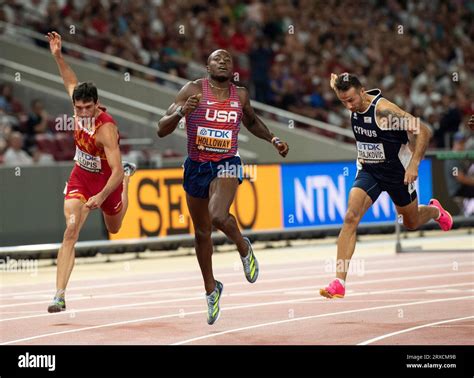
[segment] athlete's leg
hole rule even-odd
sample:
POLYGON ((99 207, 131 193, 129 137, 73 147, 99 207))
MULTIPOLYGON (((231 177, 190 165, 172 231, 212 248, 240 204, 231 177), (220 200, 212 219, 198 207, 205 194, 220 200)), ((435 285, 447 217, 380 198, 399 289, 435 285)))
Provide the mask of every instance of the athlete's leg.
POLYGON ((118 233, 122 225, 123 219, 125 215, 128 208, 128 191, 130 176, 125 176, 123 180, 123 186, 121 194, 121 203, 122 207, 120 211, 113 215, 109 215, 103 212, 104 220, 106 227, 109 232, 113 234, 118 233))
POLYGON ((356 237, 356 231, 361 219, 370 207, 372 204, 372 199, 364 190, 358 187, 353 187, 349 194, 348 206, 342 227, 337 240, 337 268, 336 277, 345 281, 347 274, 347 269, 355 249, 356 237))
POLYGON ((66 199, 64 203, 64 212, 66 224, 66 228, 63 237, 63 241, 58 253, 57 262, 57 275, 56 286, 59 294, 64 294, 67 285, 73 268, 75 259, 74 246, 78 239, 80 232, 89 213, 89 210, 80 199, 66 199))
POLYGON ((422 205, 418 205, 418 201, 416 197, 411 203, 405 206, 396 206, 397 211, 399 215, 402 215, 403 223, 406 228, 411 230, 415 230, 432 219, 437 219, 441 213, 437 207, 422 205))
POLYGON ((197 257, 203 277, 206 293, 209 294, 215 289, 215 281, 212 269, 212 260, 213 246, 211 237, 212 227, 208 209, 209 200, 201 198, 193 197, 186 193, 186 198, 187 204, 193 223, 195 231, 195 248, 197 257))
POLYGON ((439 223, 441 228, 445 231, 447 231, 452 228, 453 223, 451 215, 444 209, 438 201, 434 199, 430 200, 429 205, 418 205, 417 194, 412 183, 409 185, 401 185, 388 187, 387 191, 395 204, 398 214, 402 216, 403 223, 406 228, 412 230, 418 229, 418 228, 432 219, 439 223))
POLYGON ((366 212, 379 195, 381 191, 378 185, 369 174, 362 174, 356 181, 349 194, 348 206, 342 227, 338 237, 337 244, 336 279, 332 280, 327 287, 320 289, 320 295, 329 298, 343 298, 345 295, 345 283, 350 261, 355 250, 356 236, 357 228, 361 219, 366 212), (367 194, 366 188, 372 195, 367 194))
POLYGON ((248 253, 249 249, 249 245, 244 239, 239 229, 235 218, 229 211, 235 196, 239 183, 237 178, 221 178, 217 177, 211 182, 209 192, 209 214, 211 219, 212 225, 226 234, 226 236, 236 244, 239 254, 244 258, 248 253))
POLYGON ((377 199, 382 191, 380 184, 370 172, 362 168, 358 172, 352 188, 349 194, 348 205, 343 224, 338 238, 337 245, 336 278, 326 287, 320 290, 320 295, 329 298, 343 298, 345 294, 345 282, 350 261, 355 250, 356 236, 357 228, 362 218, 369 208, 377 199))

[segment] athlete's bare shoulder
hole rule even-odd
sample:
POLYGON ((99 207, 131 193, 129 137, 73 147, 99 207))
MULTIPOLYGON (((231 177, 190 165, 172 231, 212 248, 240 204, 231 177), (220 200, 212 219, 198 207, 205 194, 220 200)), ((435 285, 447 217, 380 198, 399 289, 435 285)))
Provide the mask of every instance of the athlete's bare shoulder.
POLYGON ((378 101, 377 105, 377 109, 379 110, 383 110, 392 107, 393 103, 387 99, 383 97, 378 101))
POLYGON ((193 81, 191 81, 186 84, 191 92, 192 92, 191 95, 195 94, 202 93, 202 84, 204 79, 200 78, 202 79, 197 79, 193 81))
POLYGON ((186 101, 187 98, 193 95, 202 94, 202 87, 201 83, 202 79, 198 79, 198 80, 188 82, 181 88, 176 97, 175 103, 177 103, 181 101, 186 101))
MULTIPOLYGON (((202 94, 202 84, 201 86, 202 79, 197 79, 199 80, 191 81, 187 82, 180 90, 176 96, 174 103, 174 104, 178 104, 183 105, 189 97, 195 95, 202 94)), ((172 103, 171 107, 175 106, 172 103)), ((171 110, 174 111, 174 108, 171 110)))
POLYGON ((377 104, 376 115, 378 117, 386 117, 389 115, 400 117, 404 117, 408 114, 402 109, 397 106, 397 105, 390 101, 385 98, 381 98, 377 104))
POLYGON ((248 92, 247 88, 243 86, 239 86, 235 84, 234 84, 236 88, 239 93, 248 94, 248 92))
POLYGON ((245 104, 249 98, 249 93, 246 87, 236 85, 236 89, 239 97, 242 104, 245 104))

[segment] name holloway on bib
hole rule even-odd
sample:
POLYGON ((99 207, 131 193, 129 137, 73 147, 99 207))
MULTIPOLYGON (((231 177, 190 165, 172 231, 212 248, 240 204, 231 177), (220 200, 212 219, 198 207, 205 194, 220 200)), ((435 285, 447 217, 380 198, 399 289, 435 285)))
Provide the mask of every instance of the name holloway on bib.
POLYGON ((197 131, 196 138, 196 145, 199 150, 212 152, 219 153, 225 153, 229 151, 232 147, 232 130, 218 129, 211 128, 207 127, 203 127, 199 126, 197 131))

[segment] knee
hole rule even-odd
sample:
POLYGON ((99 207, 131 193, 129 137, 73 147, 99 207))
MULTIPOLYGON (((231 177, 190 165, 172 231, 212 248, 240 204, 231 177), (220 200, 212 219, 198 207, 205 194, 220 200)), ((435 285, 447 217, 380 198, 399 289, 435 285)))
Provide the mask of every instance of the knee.
POLYGON ((64 233, 64 235, 63 240, 67 242, 76 242, 79 236, 79 230, 80 232, 78 225, 74 224, 68 224, 64 233))
POLYGON ((110 234, 116 234, 120 231, 121 225, 112 225, 114 226, 107 225, 107 229, 110 234))
POLYGON ((359 224, 361 217, 360 212, 356 210, 349 208, 346 213, 344 220, 344 222, 346 225, 355 226, 355 227, 359 224))
POLYGON ((225 225, 225 224, 227 217, 228 216, 216 215, 212 215, 211 218, 212 225, 216 228, 222 230, 222 229, 225 225))
POLYGON ((209 239, 211 236, 211 229, 203 228, 196 228, 195 231, 195 238, 197 242, 200 242, 209 239))

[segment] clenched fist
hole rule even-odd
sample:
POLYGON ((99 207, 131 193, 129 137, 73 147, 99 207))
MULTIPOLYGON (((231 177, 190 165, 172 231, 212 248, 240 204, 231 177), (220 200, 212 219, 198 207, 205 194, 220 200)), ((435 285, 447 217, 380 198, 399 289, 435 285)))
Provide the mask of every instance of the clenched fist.
POLYGON ((182 112, 186 115, 187 115, 195 110, 199 104, 200 100, 201 100, 202 94, 197 94, 189 97, 188 98, 182 109, 182 112))

